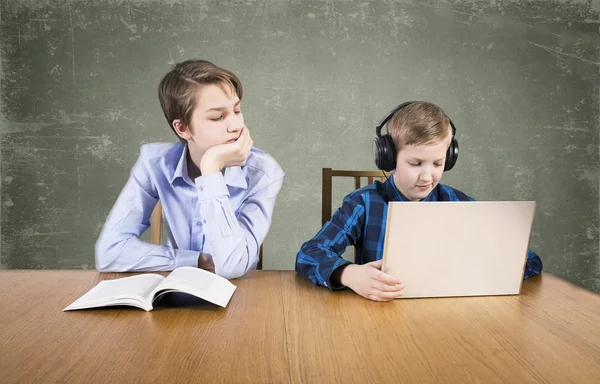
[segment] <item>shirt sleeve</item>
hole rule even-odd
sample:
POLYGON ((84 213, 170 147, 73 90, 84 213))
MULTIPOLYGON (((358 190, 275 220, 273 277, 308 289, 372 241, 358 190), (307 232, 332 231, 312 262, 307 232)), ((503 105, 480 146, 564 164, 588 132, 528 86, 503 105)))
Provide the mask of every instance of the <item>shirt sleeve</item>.
POLYGON ((528 250, 526 265, 524 275, 524 279, 527 279, 533 276, 538 275, 542 272, 543 268, 543 264, 541 259, 534 251, 528 250))
POLYGON ((250 195, 240 205, 236 214, 229 198, 229 193, 221 172, 211 174, 202 176, 195 179, 200 204, 201 216, 206 219, 205 228, 207 240, 211 244, 212 256, 216 274, 229 279, 237 278, 245 274, 248 270, 256 268, 260 246, 266 237, 271 224, 272 216, 277 196, 283 184, 284 173, 270 179, 266 185, 250 195))
POLYGON ((95 247, 96 265, 97 270, 101 272, 152 271, 169 271, 181 266, 197 266, 200 252, 173 248, 165 245, 156 245, 140 241, 139 236, 149 228, 151 214, 158 200, 158 194, 141 156, 132 169, 128 180, 116 201, 104 225, 95 247))
POLYGON ((327 287, 333 290, 346 288, 342 286, 332 286, 331 275, 337 268, 351 263, 341 257, 348 246, 357 244, 361 238, 365 220, 365 207, 359 194, 355 193, 346 197, 341 207, 336 211, 332 217, 313 238, 302 245, 296 257, 295 269, 299 274, 308 278, 315 284, 327 287))

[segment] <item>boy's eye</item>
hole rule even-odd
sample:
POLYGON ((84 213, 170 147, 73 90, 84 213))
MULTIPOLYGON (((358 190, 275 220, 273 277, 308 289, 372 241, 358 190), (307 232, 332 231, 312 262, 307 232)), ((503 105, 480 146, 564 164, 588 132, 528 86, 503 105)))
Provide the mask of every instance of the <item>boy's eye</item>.
POLYGON ((211 121, 216 121, 214 122, 219 121, 225 116, 223 114, 221 115, 217 118, 210 118, 211 121))
POLYGON ((236 114, 240 114, 241 112, 241 110, 237 110, 233 112, 236 114))
POLYGON ((420 166, 420 163, 408 163, 412 166, 420 166))
POLYGON ((443 166, 441 165, 443 164, 435 163, 434 166, 439 167, 443 166))

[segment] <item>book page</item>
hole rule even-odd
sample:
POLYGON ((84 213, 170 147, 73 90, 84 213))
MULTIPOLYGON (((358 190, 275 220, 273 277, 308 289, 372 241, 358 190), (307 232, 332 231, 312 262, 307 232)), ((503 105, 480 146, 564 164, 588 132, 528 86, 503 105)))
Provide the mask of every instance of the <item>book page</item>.
POLYGON ((152 309, 152 301, 151 296, 155 287, 161 283, 165 278, 157 274, 142 274, 123 278, 108 280, 104 280, 99 283, 90 290, 63 310, 72 310, 99 307, 117 305, 131 305, 149 311, 152 309))
POLYGON ((165 291, 170 291, 175 290, 190 294, 223 307, 227 305, 236 288, 237 287, 226 279, 208 271, 199 268, 191 267, 181 267, 176 269, 155 288, 152 295, 155 299, 157 293, 161 294, 165 291))

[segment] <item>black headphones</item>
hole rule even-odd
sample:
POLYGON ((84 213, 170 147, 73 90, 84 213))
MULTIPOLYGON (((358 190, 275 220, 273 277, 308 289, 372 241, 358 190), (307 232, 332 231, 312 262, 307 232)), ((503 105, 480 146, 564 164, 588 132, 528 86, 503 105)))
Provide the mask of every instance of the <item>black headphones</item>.
MULTIPOLYGON (((383 171, 390 172, 396 168, 396 164, 397 152, 392 137, 388 134, 381 135, 381 131, 384 125, 392 118, 395 113, 404 107, 416 101, 409 101, 399 105, 391 111, 380 121, 376 127, 376 136, 373 140, 372 150, 376 166, 383 171)), ((451 142, 447 150, 444 171, 448 171, 453 168, 458 158, 459 148, 457 140, 455 139, 456 129, 451 119, 448 117, 452 130, 452 137, 451 142)))

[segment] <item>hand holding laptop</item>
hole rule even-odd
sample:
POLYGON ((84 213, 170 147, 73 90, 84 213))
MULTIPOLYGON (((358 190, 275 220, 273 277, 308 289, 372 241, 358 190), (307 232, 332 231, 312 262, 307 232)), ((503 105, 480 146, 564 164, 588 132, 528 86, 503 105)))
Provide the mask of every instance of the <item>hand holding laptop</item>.
POLYGON ((383 260, 379 260, 362 265, 354 264, 350 264, 341 271, 340 280, 341 284, 348 287, 360 295, 371 300, 378 301, 390 301, 401 296, 403 292, 404 286, 400 280, 385 273, 380 270, 382 265, 383 260))

